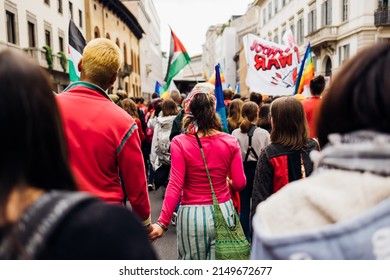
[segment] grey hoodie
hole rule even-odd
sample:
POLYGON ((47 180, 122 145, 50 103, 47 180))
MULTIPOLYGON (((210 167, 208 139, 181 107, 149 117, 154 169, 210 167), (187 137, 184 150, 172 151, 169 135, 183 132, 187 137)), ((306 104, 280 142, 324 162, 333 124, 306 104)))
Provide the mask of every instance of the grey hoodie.
POLYGON ((291 183, 259 205, 253 220, 254 229, 251 259, 325 259, 329 260, 346 259, 354 260, 363 259, 390 259, 390 135, 366 131, 360 131, 345 135, 330 135, 330 143, 322 152, 312 155, 316 168, 313 174, 308 178, 291 183))

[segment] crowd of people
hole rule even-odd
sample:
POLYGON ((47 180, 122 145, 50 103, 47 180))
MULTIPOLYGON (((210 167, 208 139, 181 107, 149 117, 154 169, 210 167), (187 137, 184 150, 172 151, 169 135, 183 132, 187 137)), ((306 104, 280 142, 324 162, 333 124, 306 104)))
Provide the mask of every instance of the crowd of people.
POLYGON ((224 128, 217 111, 213 83, 199 83, 187 94, 172 90, 169 98, 162 99, 155 92, 147 105, 144 99, 131 97, 121 88, 109 96, 106 91, 114 85, 121 62, 119 48, 108 39, 99 38, 88 42, 79 65, 80 81, 71 84, 60 94, 52 94, 47 73, 25 56, 9 51, 0 51, 0 128, 6 136, 0 139, 3 150, 0 162, 0 259, 158 259, 152 243, 163 236, 169 227, 177 232, 177 259, 215 259, 215 227, 212 191, 216 197, 228 225, 240 223, 251 246, 251 259, 385 259, 390 257, 389 233, 390 229, 390 134, 390 99, 386 94, 390 85, 385 77, 386 67, 390 65, 390 48, 388 44, 377 44, 375 53, 366 48, 342 66, 326 89, 325 78, 320 74, 310 81, 310 97, 286 96, 266 97, 259 93, 235 95, 228 89, 224 91, 228 127, 224 128), (159 217, 151 217, 149 192, 163 190, 162 208, 159 217), (235 221, 234 212, 239 212, 240 221, 235 221))

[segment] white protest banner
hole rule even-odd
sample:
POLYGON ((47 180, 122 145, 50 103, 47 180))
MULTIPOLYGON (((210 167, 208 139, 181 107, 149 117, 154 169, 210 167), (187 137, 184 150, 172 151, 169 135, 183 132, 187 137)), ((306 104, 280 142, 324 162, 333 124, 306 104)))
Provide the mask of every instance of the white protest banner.
POLYGON ((268 95, 291 95, 294 93, 294 89, 300 58, 298 47, 290 42, 289 45, 283 45, 264 40, 252 34, 249 34, 243 37, 244 49, 248 68, 246 82, 251 91, 257 92, 268 95))

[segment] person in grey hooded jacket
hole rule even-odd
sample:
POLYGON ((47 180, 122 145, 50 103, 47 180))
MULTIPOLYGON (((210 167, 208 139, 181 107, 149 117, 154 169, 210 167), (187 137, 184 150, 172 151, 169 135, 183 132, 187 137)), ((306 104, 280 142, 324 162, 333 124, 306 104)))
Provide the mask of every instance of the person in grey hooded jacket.
POLYGON ((332 82, 321 107, 317 124, 318 136, 322 151, 310 154, 316 167, 311 177, 291 183, 259 205, 253 220, 252 259, 325 259, 329 260, 344 259, 354 260, 390 259, 390 89, 390 83, 387 77, 387 70, 390 66, 390 48, 388 44, 377 44, 361 51, 341 68, 332 82))

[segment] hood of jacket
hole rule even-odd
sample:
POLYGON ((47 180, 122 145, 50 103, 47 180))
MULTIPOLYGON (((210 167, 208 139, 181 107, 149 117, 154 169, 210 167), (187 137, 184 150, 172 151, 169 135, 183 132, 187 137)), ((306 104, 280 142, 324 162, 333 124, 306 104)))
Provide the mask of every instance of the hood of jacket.
POLYGON ((343 135, 334 134, 329 136, 330 142, 321 152, 312 152, 311 156, 315 165, 315 170, 310 177, 289 184, 258 206, 253 221, 254 234, 253 239, 253 246, 261 249, 254 249, 254 258, 303 259, 367 259, 390 258, 390 178, 389 174, 390 160, 390 135, 369 131, 360 131, 343 135), (378 251, 380 242, 389 245, 378 251))
POLYGON ((172 115, 170 116, 161 116, 157 117, 157 123, 161 125, 162 127, 165 124, 172 124, 174 119, 175 119, 176 115, 172 115))

